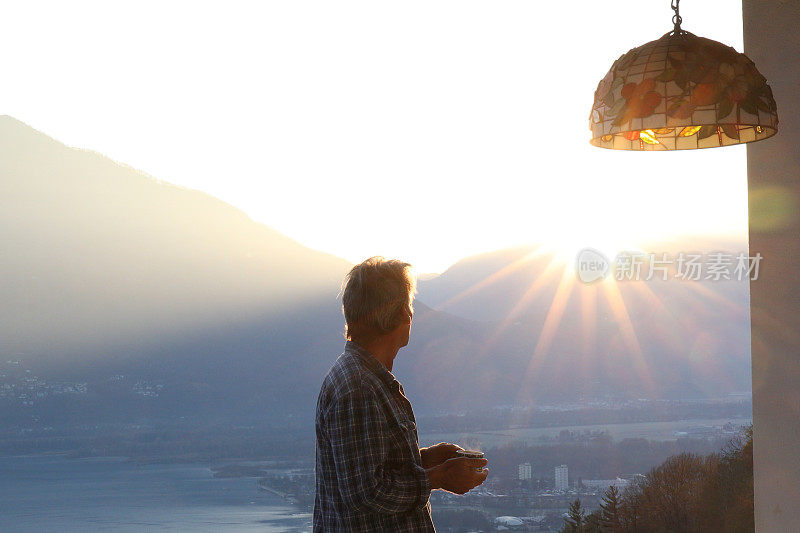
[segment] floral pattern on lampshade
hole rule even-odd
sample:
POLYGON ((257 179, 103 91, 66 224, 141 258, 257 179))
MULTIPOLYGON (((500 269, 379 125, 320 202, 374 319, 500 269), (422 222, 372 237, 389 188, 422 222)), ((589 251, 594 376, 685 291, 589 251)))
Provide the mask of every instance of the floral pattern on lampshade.
POLYGON ((685 32, 672 33, 622 54, 598 85, 590 117, 591 143, 599 147, 632 150, 667 150, 715 147, 765 139, 777 133, 777 106, 767 81, 748 57, 721 43, 685 32))

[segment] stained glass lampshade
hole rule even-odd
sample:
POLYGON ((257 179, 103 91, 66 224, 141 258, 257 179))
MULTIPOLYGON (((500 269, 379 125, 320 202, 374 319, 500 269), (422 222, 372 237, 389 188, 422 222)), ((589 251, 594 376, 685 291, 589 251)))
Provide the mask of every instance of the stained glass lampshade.
POLYGON ((591 144, 604 148, 628 150, 675 150, 717 147, 766 139, 777 132, 778 119, 776 104, 770 87, 749 58, 724 44, 683 31, 676 22, 676 30, 666 34, 659 39, 630 50, 616 61, 598 86, 590 116, 591 144))

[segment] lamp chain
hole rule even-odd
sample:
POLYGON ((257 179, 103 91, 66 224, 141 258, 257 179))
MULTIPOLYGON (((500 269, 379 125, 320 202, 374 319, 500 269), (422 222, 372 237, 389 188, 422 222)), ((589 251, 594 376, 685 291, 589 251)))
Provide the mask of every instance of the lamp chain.
POLYGON ((681 25, 682 19, 679 13, 679 4, 680 0, 671 0, 671 7, 674 12, 672 19, 673 24, 674 22, 674 32, 676 35, 681 33, 681 25))

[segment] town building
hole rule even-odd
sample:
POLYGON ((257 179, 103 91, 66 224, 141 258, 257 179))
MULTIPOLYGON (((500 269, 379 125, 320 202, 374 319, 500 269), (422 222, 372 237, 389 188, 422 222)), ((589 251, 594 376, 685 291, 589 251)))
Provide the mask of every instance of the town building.
POLYGON ((568 490, 568 467, 565 465, 555 466, 555 491, 564 491, 568 490))
POLYGON ((617 477, 616 479, 598 480, 582 480, 582 484, 588 489, 596 490, 602 492, 606 491, 610 486, 614 486, 621 492, 630 484, 629 480, 617 477))

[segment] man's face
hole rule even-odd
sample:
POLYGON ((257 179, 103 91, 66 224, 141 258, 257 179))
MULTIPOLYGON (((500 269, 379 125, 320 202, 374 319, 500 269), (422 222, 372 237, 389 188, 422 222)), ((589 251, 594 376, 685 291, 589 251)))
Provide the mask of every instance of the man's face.
POLYGON ((413 308, 410 304, 407 313, 407 322, 405 322, 400 325, 401 331, 401 342, 400 347, 405 347, 408 343, 410 339, 410 335, 411 325, 413 318, 413 308))

